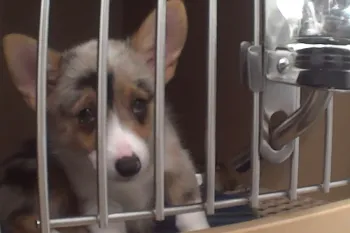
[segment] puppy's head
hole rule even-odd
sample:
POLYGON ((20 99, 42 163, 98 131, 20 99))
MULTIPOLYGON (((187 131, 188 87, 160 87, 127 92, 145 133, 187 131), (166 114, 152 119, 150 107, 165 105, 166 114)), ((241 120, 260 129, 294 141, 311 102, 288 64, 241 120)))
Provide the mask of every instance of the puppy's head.
MULTIPOLYGON (((145 20, 135 34, 131 36, 127 42, 109 40, 108 59, 108 84, 107 149, 108 176, 112 179, 125 179, 133 177, 146 169, 152 160, 149 143, 152 137, 153 128, 155 60, 156 14, 154 10, 145 20)), ((48 88, 47 94, 49 131, 51 139, 56 147, 66 148, 76 156, 87 155, 96 166, 97 96, 97 40, 92 40, 67 50, 62 53, 49 49, 48 56, 48 88)), ((35 110, 36 106, 37 42, 33 39, 22 35, 10 34, 3 39, 6 60, 14 83, 30 107, 35 110)), ((170 80, 174 75, 178 60, 186 40, 187 32, 187 19, 185 9, 181 0, 170 0, 167 4, 166 56, 165 60, 166 82, 170 80)))

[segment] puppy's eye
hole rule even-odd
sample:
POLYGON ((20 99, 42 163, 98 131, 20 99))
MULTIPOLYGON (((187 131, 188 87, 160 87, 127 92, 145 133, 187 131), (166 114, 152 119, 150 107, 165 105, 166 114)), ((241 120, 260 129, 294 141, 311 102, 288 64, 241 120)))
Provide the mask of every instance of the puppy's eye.
POLYGON ((131 103, 131 109, 134 115, 138 121, 142 124, 144 124, 145 120, 147 116, 148 110, 148 101, 144 99, 134 99, 131 103))
POLYGON ((80 124, 84 126, 88 126, 95 122, 96 118, 93 112, 90 108, 85 108, 80 111, 77 116, 80 124))

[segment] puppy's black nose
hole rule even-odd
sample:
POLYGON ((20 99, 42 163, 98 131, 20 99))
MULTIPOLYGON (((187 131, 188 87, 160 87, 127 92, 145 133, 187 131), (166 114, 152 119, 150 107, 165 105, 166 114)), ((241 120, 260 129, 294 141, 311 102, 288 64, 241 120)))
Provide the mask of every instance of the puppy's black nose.
POLYGON ((133 156, 126 156, 121 158, 117 160, 115 164, 115 168, 120 175, 124 177, 130 177, 135 175, 140 171, 141 167, 141 162, 139 158, 135 155, 131 155, 133 156))

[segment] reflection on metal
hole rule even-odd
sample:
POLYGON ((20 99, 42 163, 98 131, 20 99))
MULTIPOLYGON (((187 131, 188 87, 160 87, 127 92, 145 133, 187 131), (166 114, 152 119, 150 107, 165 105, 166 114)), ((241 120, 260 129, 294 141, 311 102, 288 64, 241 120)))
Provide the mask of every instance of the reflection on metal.
POLYGON ((291 38, 296 39, 302 37, 318 37, 329 38, 335 41, 340 40, 349 40, 350 36, 350 0, 295 0, 291 1, 287 0, 277 0, 276 3, 277 7, 284 19, 289 24, 290 34, 291 38))
POLYGON ((254 92, 262 91, 261 104, 261 113, 260 152, 262 157, 273 163, 280 163, 288 159, 294 150, 294 140, 307 130, 317 118, 326 108, 332 95, 330 91, 346 92, 350 91, 350 76, 348 72, 350 68, 350 46, 349 42, 350 36, 350 19, 350 1, 341 4, 334 1, 310 1, 298 0, 294 1, 280 0, 266 0, 264 14, 264 32, 258 35, 264 35, 263 44, 251 44, 247 42, 241 43, 241 75, 245 84, 254 92), (271 130, 271 117, 277 112, 282 112, 287 115, 286 119, 271 130), (300 91, 301 86, 313 88, 306 101, 299 107, 300 91))
MULTIPOLYGON (((350 49, 349 40, 350 32, 349 9, 350 1, 341 4, 335 1, 310 1, 298 0, 294 1, 280 0, 265 0, 265 6, 264 43, 260 58, 264 66, 262 76, 265 77, 262 99, 262 111, 261 144, 260 148, 261 156, 270 161, 276 163, 284 162, 294 151, 294 140, 309 128, 316 119, 326 108, 331 97, 330 91, 350 91, 350 77, 347 72, 350 68, 350 49), (288 117, 278 126, 271 130, 271 116, 278 111, 284 112, 288 117), (314 88, 305 102, 299 107, 300 90, 301 86, 314 88)), ((257 81, 250 78, 250 82, 257 81)))
POLYGON ((273 131, 270 138, 272 148, 278 150, 282 148, 282 147, 301 135, 316 119, 327 107, 332 95, 327 91, 315 91, 313 90, 301 108, 300 108, 291 115, 277 128, 273 131))
POLYGON ((268 60, 266 69, 266 75, 269 80, 302 86, 306 86, 337 91, 350 91, 350 63, 349 59, 350 53, 350 1, 322 0, 266 0, 265 18, 265 37, 264 46, 266 49, 268 60), (285 57, 292 66, 288 71, 283 74, 276 75, 273 71, 275 70, 275 56, 281 58, 279 53, 285 53, 285 57))
MULTIPOLYGON (((280 129, 281 125, 283 129, 288 125, 288 129, 283 131, 284 134, 291 136, 292 131, 290 132, 287 130, 292 130, 293 126, 291 124, 302 119, 298 117, 299 115, 294 114, 299 105, 298 101, 300 98, 300 88, 294 86, 288 85, 283 84, 267 80, 266 82, 265 89, 262 95, 262 117, 261 134, 260 132, 261 139, 260 152, 262 157, 267 160, 274 163, 280 163, 286 160, 292 154, 294 147, 294 139, 300 135, 294 135, 295 137, 288 141, 284 140, 285 144, 278 148, 272 147, 272 135, 275 135, 275 131, 280 129), (275 113, 281 111, 289 117, 283 122, 273 130, 270 129, 271 125, 271 118, 275 113), (290 121, 290 116, 295 115, 294 121, 290 121)), ((279 138, 277 138, 278 143, 279 138)))

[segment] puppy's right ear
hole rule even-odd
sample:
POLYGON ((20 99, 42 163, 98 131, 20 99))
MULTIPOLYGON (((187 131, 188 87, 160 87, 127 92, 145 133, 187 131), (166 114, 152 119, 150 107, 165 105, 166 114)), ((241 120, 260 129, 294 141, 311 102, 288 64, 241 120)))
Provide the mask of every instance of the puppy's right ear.
MULTIPOLYGON (((28 37, 24 35, 16 34, 8 34, 3 39, 3 45, 5 58, 10 74, 15 85, 22 95, 24 99, 31 108, 35 109, 36 101, 36 91, 37 69, 37 42, 35 39, 28 37)), ((49 49, 48 52, 48 84, 55 83, 54 80, 57 76, 53 75, 58 69, 59 63, 61 56, 59 52, 49 49)))

